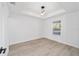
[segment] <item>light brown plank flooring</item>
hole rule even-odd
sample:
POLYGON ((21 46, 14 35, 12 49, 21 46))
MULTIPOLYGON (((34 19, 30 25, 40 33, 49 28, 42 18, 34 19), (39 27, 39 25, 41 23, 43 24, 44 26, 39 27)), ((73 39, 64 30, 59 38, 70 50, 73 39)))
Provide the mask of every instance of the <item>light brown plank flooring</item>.
POLYGON ((17 44, 10 46, 10 49, 9 56, 79 56, 79 49, 77 48, 72 47, 67 45, 56 42, 48 39, 42 38, 43 39, 39 39, 26 42, 18 44, 17 44))

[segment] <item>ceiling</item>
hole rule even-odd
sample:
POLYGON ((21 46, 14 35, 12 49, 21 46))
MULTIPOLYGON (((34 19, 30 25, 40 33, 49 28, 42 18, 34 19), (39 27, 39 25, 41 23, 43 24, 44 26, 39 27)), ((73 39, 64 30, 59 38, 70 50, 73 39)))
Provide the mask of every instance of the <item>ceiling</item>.
POLYGON ((17 2, 15 3, 9 3, 10 8, 10 12, 13 13, 17 13, 21 14, 28 15, 40 18, 44 19, 49 17, 54 16, 59 14, 72 12, 79 11, 79 3, 77 2, 17 2), (41 16, 41 6, 45 6, 45 14, 41 16))

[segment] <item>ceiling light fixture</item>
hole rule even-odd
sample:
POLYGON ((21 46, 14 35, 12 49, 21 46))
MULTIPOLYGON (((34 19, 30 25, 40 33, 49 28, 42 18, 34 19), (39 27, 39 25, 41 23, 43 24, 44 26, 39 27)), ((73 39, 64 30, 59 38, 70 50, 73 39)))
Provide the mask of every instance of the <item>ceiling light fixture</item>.
POLYGON ((41 6, 41 15, 44 15, 45 13, 45 6, 41 6))
POLYGON ((17 3, 13 2, 10 2, 10 4, 15 5, 17 3))

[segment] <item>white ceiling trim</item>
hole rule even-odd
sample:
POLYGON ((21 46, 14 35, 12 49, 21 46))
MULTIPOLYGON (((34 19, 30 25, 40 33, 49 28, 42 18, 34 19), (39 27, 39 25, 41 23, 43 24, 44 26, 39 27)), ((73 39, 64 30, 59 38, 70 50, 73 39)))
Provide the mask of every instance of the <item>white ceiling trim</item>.
POLYGON ((35 13, 27 11, 26 13, 26 11, 22 11, 22 14, 33 16, 35 17, 39 17, 40 18, 41 17, 43 19, 50 17, 52 17, 57 15, 62 14, 66 12, 64 9, 61 9, 56 11, 52 13, 51 13, 46 16, 43 15, 42 17, 41 14, 39 15, 35 13))
POLYGON ((60 14, 66 13, 67 12, 63 9, 61 9, 59 10, 54 12, 49 14, 49 15, 46 16, 46 18, 52 17, 60 14))
POLYGON ((12 4, 12 7, 9 3, 11 13, 17 13, 31 16, 38 18, 36 17, 44 19, 55 16, 61 14, 66 13, 79 11, 79 3, 77 3, 73 2, 75 3, 70 2, 72 3, 64 2, 59 3, 61 2, 56 3, 58 2, 53 3, 55 2, 51 3, 47 2, 49 3, 42 3, 44 4, 40 3, 16 3, 16 4, 14 7, 12 4), (41 15, 41 7, 40 9, 41 5, 45 5, 46 7, 45 8, 46 12, 45 15, 41 15))

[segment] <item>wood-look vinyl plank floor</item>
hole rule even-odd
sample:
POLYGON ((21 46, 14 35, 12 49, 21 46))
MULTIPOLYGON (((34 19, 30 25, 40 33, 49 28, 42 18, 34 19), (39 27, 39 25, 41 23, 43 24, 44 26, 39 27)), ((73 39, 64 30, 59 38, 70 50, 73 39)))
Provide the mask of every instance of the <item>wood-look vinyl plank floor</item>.
POLYGON ((13 45, 10 46, 9 56, 79 56, 79 49, 77 48, 72 47, 67 45, 56 42, 55 41, 44 38, 39 39, 26 42, 13 45))

